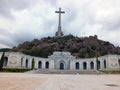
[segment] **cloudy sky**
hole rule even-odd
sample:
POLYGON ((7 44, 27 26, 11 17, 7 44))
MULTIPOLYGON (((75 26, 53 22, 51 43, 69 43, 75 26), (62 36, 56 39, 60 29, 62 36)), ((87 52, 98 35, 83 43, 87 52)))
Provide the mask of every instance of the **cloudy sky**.
POLYGON ((62 16, 62 30, 64 33, 66 35, 70 33, 76 36, 81 37, 92 35, 92 36, 97 35, 99 39, 106 40, 104 41, 109 41, 115 45, 116 46, 120 46, 120 0, 0 0, 0 48, 10 48, 19 44, 25 41, 30 41, 36 38, 39 39, 42 37, 53 36, 54 36, 56 31, 57 31, 58 21, 58 16, 59 15, 54 12, 60 7, 66 12, 62 16))

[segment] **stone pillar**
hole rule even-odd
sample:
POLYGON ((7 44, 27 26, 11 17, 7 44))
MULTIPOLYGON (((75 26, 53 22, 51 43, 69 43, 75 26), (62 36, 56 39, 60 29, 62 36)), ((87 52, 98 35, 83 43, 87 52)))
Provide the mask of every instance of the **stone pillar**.
POLYGON ((83 70, 83 62, 81 60, 80 65, 80 70, 83 70))
POLYGON ((104 69, 104 64, 103 60, 100 60, 100 69, 104 69))
POLYGON ((31 70, 32 64, 32 59, 30 59, 28 60, 29 64, 28 62, 28 68, 30 68, 31 70))
POLYGON ((54 60, 49 60, 49 69, 55 69, 54 66, 54 60))
POLYGON ((42 69, 45 69, 45 62, 47 61, 41 61, 42 63, 42 69))
POLYGON ((34 60, 35 62, 35 68, 38 69, 38 60, 34 60))
POLYGON ((74 60, 72 64, 73 70, 76 70, 75 65, 76 62, 74 60))
POLYGON ((96 61, 93 61, 94 65, 94 70, 98 70, 97 69, 96 61))
POLYGON ((74 61, 72 59, 70 62, 70 70, 74 70, 74 61))
POLYGON ((26 64, 25 61, 26 63, 26 58, 24 58, 23 61, 23 66, 21 67, 26 68, 26 64))
POLYGON ((87 66, 87 70, 91 70, 90 67, 90 62, 88 61, 86 62, 87 66))

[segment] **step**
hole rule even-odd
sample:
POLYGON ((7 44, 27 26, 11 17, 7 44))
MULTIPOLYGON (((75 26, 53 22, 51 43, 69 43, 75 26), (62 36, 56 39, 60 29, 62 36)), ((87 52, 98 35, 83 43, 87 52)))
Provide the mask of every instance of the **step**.
POLYGON ((39 69, 37 70, 33 70, 28 72, 28 73, 41 74, 99 74, 99 72, 95 70, 55 70, 43 69, 39 69))

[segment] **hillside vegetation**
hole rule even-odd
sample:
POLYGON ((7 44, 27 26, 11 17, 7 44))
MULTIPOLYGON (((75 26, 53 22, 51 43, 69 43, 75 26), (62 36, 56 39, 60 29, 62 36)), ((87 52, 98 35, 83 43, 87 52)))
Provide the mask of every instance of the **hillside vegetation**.
POLYGON ((100 56, 108 54, 120 54, 120 47, 116 47, 112 44, 110 42, 99 40, 95 34, 95 36, 83 37, 85 38, 76 37, 72 35, 66 35, 68 36, 58 37, 48 37, 40 39, 41 40, 35 39, 30 42, 27 41, 22 44, 18 45, 18 46, 13 48, 12 51, 19 51, 29 55, 41 57, 46 57, 50 55, 55 51, 68 51, 72 53, 72 55, 76 56, 78 58, 86 58, 95 57, 97 53, 98 56, 100 56))

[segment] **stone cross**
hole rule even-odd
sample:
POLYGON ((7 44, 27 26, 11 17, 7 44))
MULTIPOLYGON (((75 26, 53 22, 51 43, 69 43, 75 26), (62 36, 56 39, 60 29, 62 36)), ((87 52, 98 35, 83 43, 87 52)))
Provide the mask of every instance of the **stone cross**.
POLYGON ((59 14, 59 16, 58 27, 58 31, 56 32, 56 36, 62 36, 63 35, 61 29, 61 14, 65 13, 63 10, 62 12, 60 7, 59 10, 60 11, 56 11, 54 12, 59 14))

